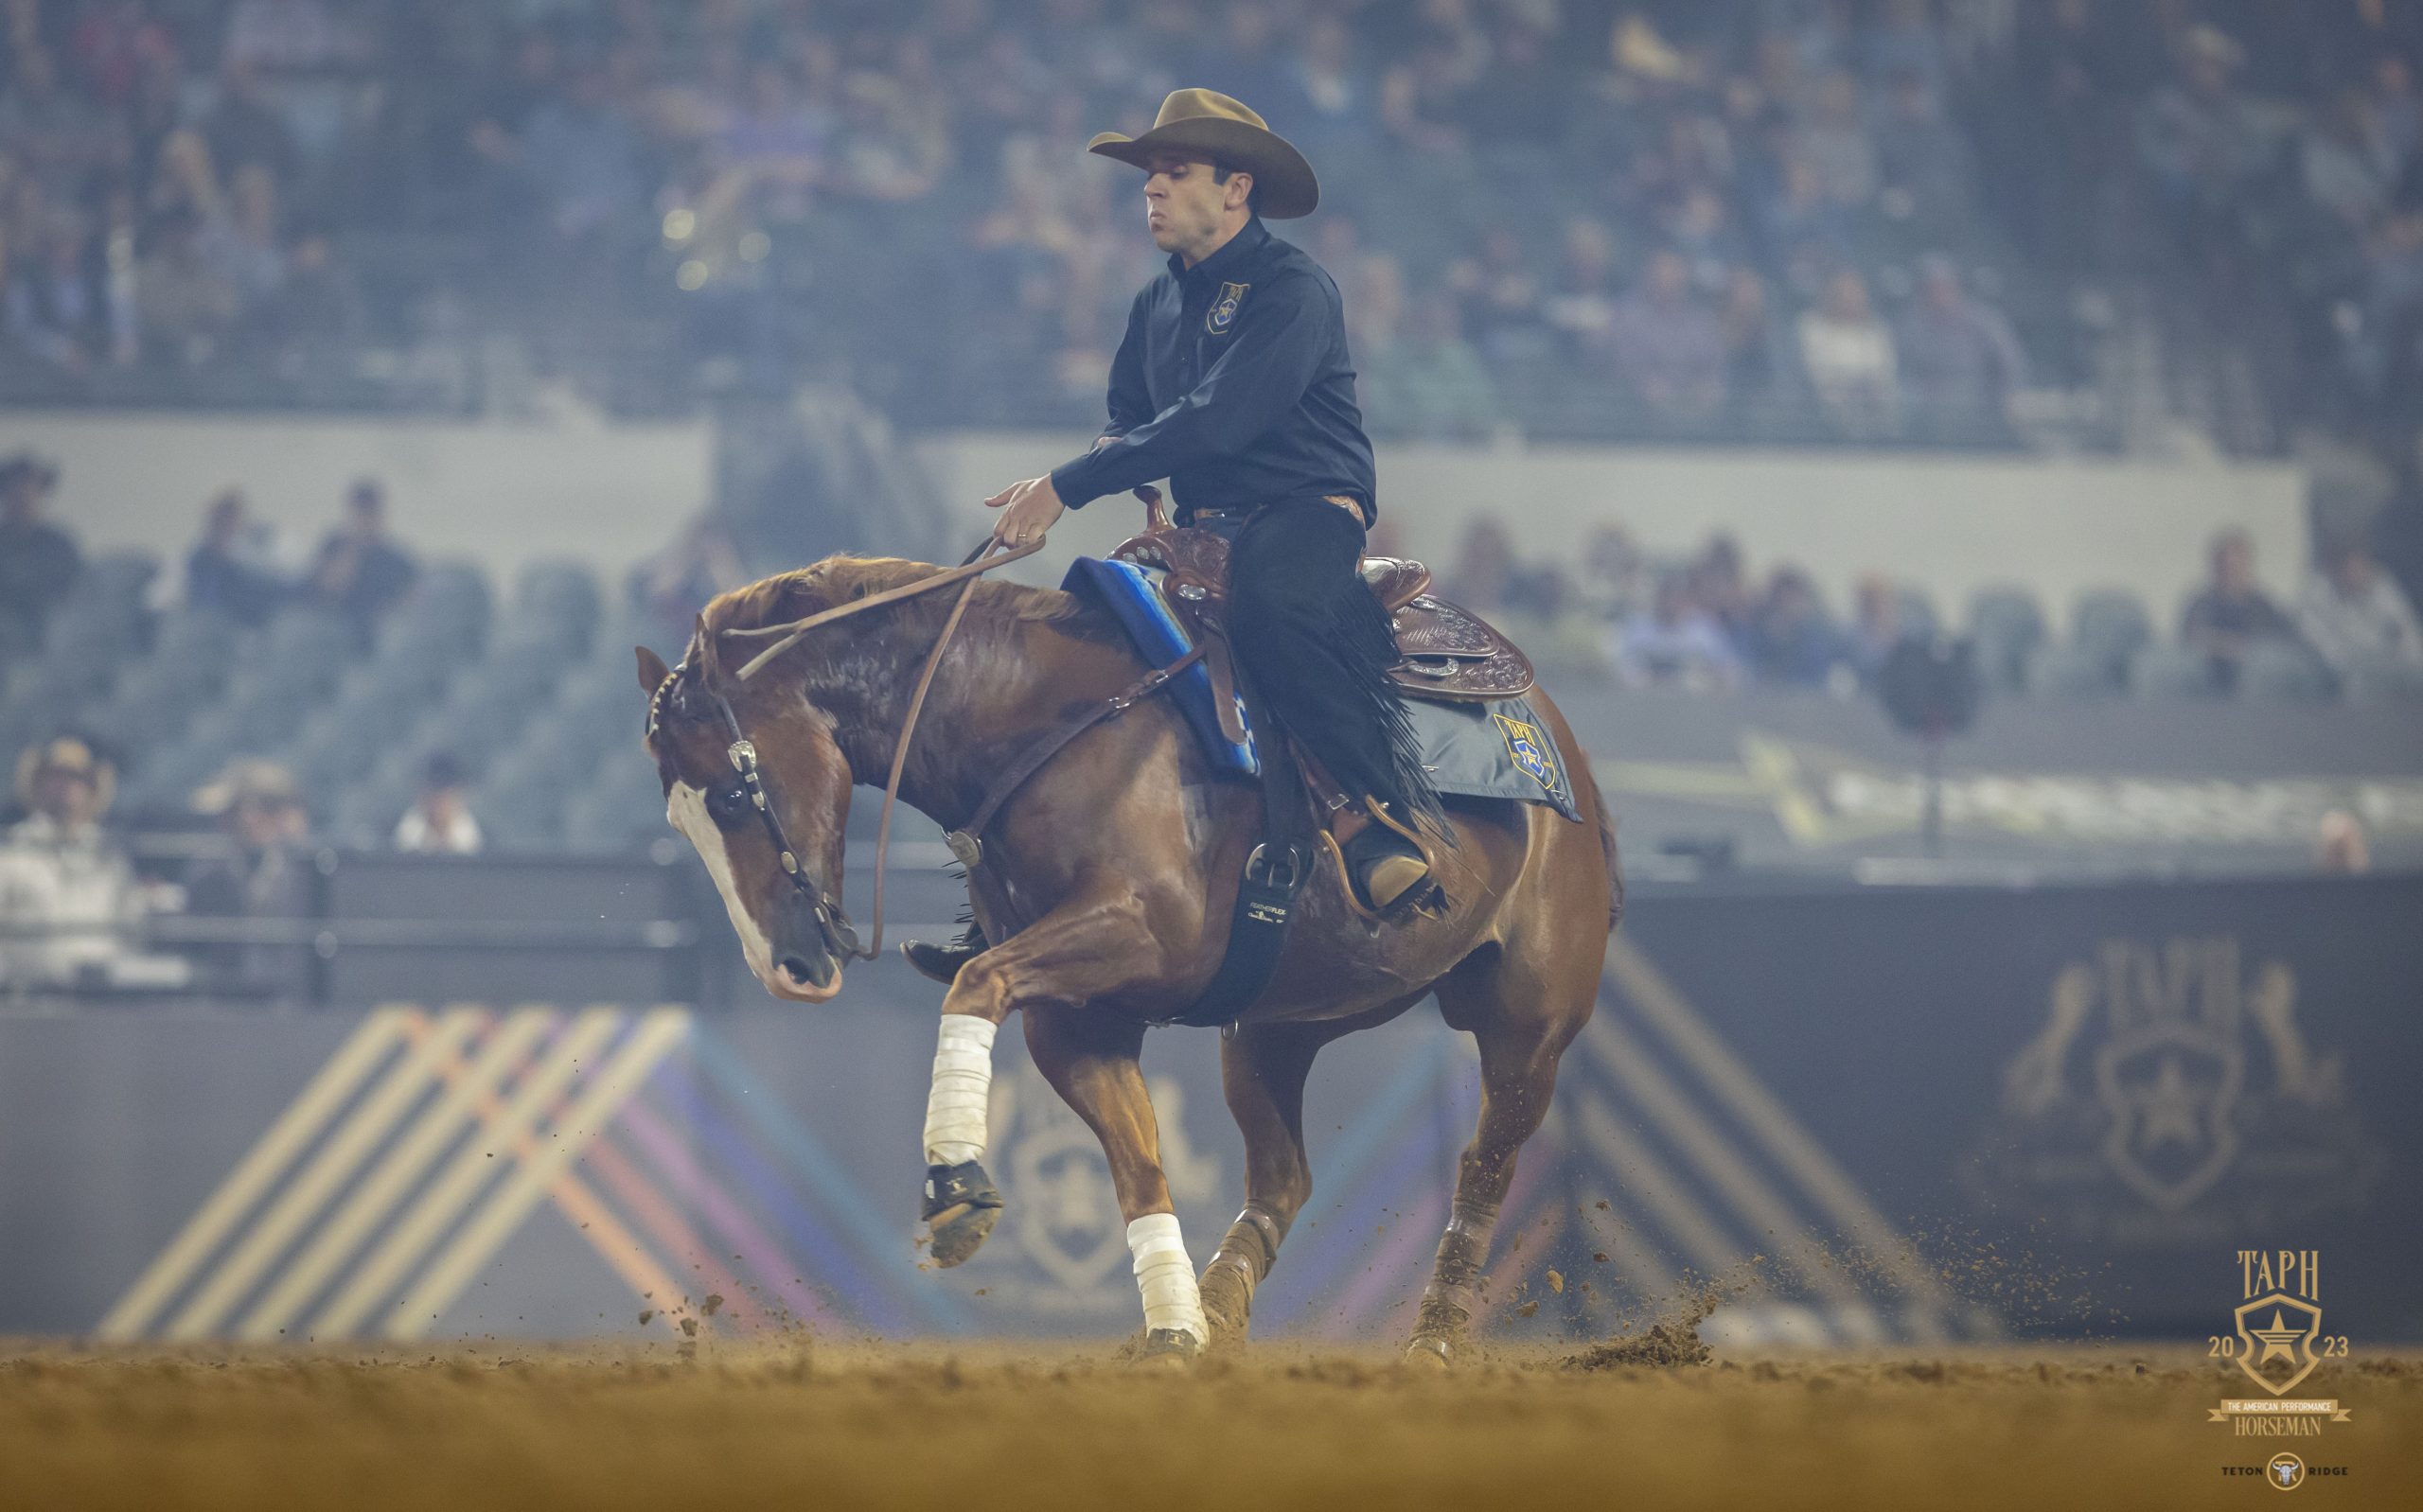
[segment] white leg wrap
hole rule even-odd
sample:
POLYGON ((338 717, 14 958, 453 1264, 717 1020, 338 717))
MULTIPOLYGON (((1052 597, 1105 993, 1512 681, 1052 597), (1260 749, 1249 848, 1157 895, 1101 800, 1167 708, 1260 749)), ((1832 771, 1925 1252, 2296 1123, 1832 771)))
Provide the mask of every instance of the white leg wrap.
POLYGON ((1147 1329, 1165 1328, 1192 1333, 1198 1345, 1208 1343, 1210 1336, 1194 1270, 1185 1249, 1177 1218, 1173 1214, 1150 1214, 1131 1222, 1126 1231, 1141 1296, 1147 1329))
POLYGON ((925 1131, 925 1153, 929 1165, 950 1166, 982 1158, 985 1149, 990 1083, 992 1077, 991 1054, 998 1026, 966 1014, 949 1013, 942 1016, 925 1131))

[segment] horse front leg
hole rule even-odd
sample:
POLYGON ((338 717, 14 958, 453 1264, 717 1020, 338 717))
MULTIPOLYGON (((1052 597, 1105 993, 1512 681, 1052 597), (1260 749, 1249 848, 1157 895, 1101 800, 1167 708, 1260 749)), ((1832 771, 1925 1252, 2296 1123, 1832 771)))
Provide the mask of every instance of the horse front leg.
POLYGON ((1184 1361, 1199 1353, 1211 1337, 1198 1283, 1185 1248, 1159 1159, 1157 1121, 1139 1062, 1145 1028, 1141 1020, 1104 1010, 1055 1006, 1028 1011, 1025 1029, 1031 1056, 1039 1072, 1096 1134, 1105 1154, 1126 1231, 1145 1319, 1144 1357, 1184 1361))
POLYGON ((1101 897, 1071 902, 962 967, 944 1000, 924 1137, 928 1168, 922 1204, 933 1261, 947 1269, 977 1254, 998 1222, 1004 1202, 982 1166, 986 1144, 994 1041, 1000 1024, 1016 1009, 1080 1003, 1139 978, 1158 966, 1158 954, 1133 894, 1108 890, 1101 897))

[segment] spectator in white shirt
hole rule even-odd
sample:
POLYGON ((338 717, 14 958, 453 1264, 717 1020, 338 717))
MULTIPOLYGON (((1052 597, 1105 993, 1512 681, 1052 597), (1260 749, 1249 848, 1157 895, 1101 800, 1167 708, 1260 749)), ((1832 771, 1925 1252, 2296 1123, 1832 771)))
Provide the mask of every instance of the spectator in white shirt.
POLYGON ((2361 544, 2351 543, 2339 548, 2311 574, 2298 604, 2297 625, 2305 640, 2336 670, 2344 672, 2362 662, 2394 662, 2423 667, 2423 629, 2408 598, 2361 544))
POLYGON ((450 753, 441 751, 430 757, 418 800, 398 821, 393 840, 398 851, 421 853, 472 854, 482 850, 483 838, 479 824, 468 805, 464 793, 465 774, 460 763, 450 753))
POLYGON ((146 911, 146 899, 124 854, 104 834, 99 823, 114 793, 114 769, 81 740, 62 736, 26 750, 16 767, 16 796, 29 815, 0 835, 0 920, 28 931, 29 938, 0 938, 0 979, 14 985, 68 986, 88 976, 103 976, 133 948, 126 933, 146 911))
POLYGON ((1890 329, 1875 315, 1865 281, 1857 272, 1844 268, 1830 279, 1821 303, 1799 316, 1798 333, 1803 363, 1823 410, 1835 430, 1849 439, 1877 439, 1899 431, 1899 387, 1896 345, 1890 329))

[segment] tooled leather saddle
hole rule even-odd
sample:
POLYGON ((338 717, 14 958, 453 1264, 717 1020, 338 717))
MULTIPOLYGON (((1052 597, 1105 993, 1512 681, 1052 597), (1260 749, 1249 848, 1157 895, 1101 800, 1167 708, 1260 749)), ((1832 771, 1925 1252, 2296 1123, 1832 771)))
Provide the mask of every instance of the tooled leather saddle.
MULTIPOLYGON (((1518 696, 1532 688, 1536 673, 1522 651, 1477 615, 1430 591, 1431 571, 1418 560, 1367 555, 1360 572, 1391 621, 1400 659, 1388 675, 1407 696, 1433 700, 1483 702, 1518 696)), ((1230 542, 1213 531, 1171 525, 1156 496, 1147 498, 1148 529, 1113 548, 1107 557, 1160 571, 1159 589, 1165 605, 1205 652, 1224 736, 1242 742, 1226 625, 1230 542)))

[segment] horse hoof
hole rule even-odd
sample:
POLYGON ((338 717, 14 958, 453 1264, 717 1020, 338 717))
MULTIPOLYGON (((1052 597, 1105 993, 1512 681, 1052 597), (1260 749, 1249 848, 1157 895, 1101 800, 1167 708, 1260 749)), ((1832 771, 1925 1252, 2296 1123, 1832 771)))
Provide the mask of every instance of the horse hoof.
POLYGON ((948 1167, 929 1167, 925 1187, 923 1212, 929 1225, 930 1257, 942 1268, 951 1268, 973 1257, 982 1247, 998 1221, 1003 1201, 979 1162, 970 1161, 948 1167))
POLYGON ((1240 1268, 1214 1261, 1207 1270, 1200 1283, 1202 1303, 1212 1335, 1206 1348, 1224 1349, 1242 1345, 1249 1327, 1252 1287, 1240 1268))
POLYGON ((1204 1345, 1190 1331, 1168 1328, 1154 1328, 1148 1330, 1135 1352, 1133 1363, 1140 1367, 1171 1370, 1182 1370, 1192 1365, 1204 1350, 1204 1345))
POLYGON ((982 1246, 997 1222, 1000 1210, 996 1207, 980 1207, 963 1204, 945 1210, 929 1221, 929 1254, 938 1267, 952 1268, 974 1257, 982 1246))
POLYGON ((1403 1357, 1404 1363, 1407 1365, 1425 1372, 1445 1372, 1453 1367, 1452 1346, 1447 1340, 1424 1337, 1416 1339, 1409 1344, 1403 1357))

